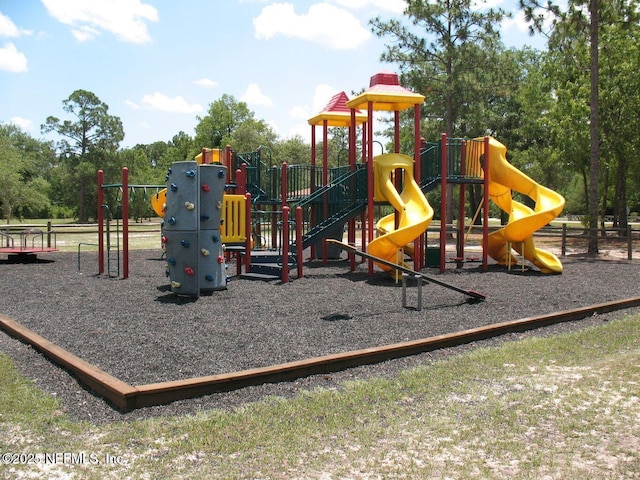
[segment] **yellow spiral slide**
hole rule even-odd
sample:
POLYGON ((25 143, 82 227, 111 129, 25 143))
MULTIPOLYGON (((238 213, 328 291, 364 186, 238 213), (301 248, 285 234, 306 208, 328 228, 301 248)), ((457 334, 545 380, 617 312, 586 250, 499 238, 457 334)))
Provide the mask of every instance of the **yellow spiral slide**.
MULTIPOLYGON (((433 210, 414 178, 414 162, 412 157, 397 153, 381 154, 374 158, 374 199, 378 201, 387 201, 395 208, 396 212, 384 217, 377 222, 376 226, 379 236, 370 243, 368 249, 369 254, 395 264, 405 266, 402 254, 403 250, 410 254, 412 249, 412 242, 426 230, 433 217, 433 210), (394 172, 401 168, 404 172, 404 184, 403 191, 399 193, 394 184, 394 172)), ((386 271, 394 270, 387 265, 376 263, 380 268, 386 271)))
POLYGON ((533 238, 533 233, 548 224, 562 212, 565 204, 564 198, 556 192, 539 184, 509 163, 506 158, 506 147, 490 136, 489 141, 489 166, 488 191, 490 199, 510 216, 508 222, 503 228, 489 234, 487 254, 503 265, 512 262, 511 247, 544 273, 562 273, 563 265, 554 254, 536 247, 533 238), (512 199, 512 190, 530 197, 536 203, 533 209, 512 199))

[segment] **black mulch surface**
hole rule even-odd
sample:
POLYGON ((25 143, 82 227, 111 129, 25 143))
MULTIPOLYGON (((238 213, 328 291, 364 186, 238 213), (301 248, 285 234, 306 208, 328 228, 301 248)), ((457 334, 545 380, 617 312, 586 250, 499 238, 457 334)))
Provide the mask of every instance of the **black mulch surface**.
MULTIPOLYGON (((369 278, 365 263, 351 273, 345 260, 309 263, 301 280, 293 275, 290 283, 252 281, 233 278, 226 290, 205 294, 196 300, 176 296, 170 292, 159 250, 131 251, 129 280, 98 276, 96 254, 83 253, 80 273, 75 253, 41 254, 38 263, 14 264, 0 257, 0 312, 132 386, 236 371, 416 339, 507 321, 640 295, 640 266, 636 261, 590 260, 583 258, 565 258, 563 275, 543 275, 532 269, 507 271, 503 266, 491 265, 488 272, 481 272, 476 264, 457 270, 452 266, 444 275, 431 268, 423 271, 458 287, 487 294, 486 302, 469 302, 466 296, 430 283, 423 286, 423 311, 417 311, 417 288, 408 288, 408 308, 402 308, 402 287, 381 271, 369 278)), ((259 386, 122 413, 83 388, 76 380, 29 347, 0 332, 0 351, 6 353, 23 373, 60 400, 63 407, 72 417, 97 422, 191 413, 208 408, 230 408, 271 395, 293 395, 302 388, 337 388, 343 380, 393 374, 400 370, 474 347, 470 345, 302 379, 278 384, 259 386)), ((528 335, 542 335, 582 327, 631 313, 627 310, 480 343, 484 345, 528 335)))

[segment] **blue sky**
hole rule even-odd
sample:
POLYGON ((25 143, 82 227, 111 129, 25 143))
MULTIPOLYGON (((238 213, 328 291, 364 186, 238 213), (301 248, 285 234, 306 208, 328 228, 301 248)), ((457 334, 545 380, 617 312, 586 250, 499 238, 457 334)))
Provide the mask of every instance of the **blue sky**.
MULTIPOLYGON (((400 18, 405 3, 401 0, 193 0, 0 0, 0 123, 14 123, 36 138, 47 138, 39 132, 48 115, 68 119, 61 102, 77 89, 90 90, 109 106, 109 113, 122 119, 126 137, 121 147, 170 140, 179 130, 193 136, 198 116, 205 116, 209 105, 226 93, 246 103, 259 119, 266 120, 282 139, 299 134, 307 140, 311 131, 306 121, 321 111, 333 94, 366 88, 372 75, 382 70, 396 71, 396 66, 379 62, 385 41, 371 34, 367 21, 373 17, 400 18)), ((502 38, 506 46, 545 48, 542 39, 529 37, 514 0, 489 0, 490 4, 513 12, 515 16, 502 25, 502 38)))

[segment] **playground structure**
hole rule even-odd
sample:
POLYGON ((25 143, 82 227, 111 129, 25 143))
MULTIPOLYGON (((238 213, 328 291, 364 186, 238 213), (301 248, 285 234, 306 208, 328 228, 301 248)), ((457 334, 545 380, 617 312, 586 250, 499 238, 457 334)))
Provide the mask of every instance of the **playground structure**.
MULTIPOLYGON (((449 138, 443 134, 438 142, 428 143, 420 138, 420 109, 425 97, 400 87, 397 74, 383 71, 371 77, 369 88, 350 101, 343 91, 333 97, 321 113, 309 119, 312 146, 310 165, 275 165, 267 148, 262 147, 253 152, 239 153, 230 150, 204 149, 196 159, 197 164, 216 164, 226 166, 225 192, 222 203, 221 238, 226 247, 225 258, 236 255, 237 275, 250 278, 289 280, 290 271, 297 270, 297 277, 303 276, 303 252, 310 247, 311 257, 325 262, 341 249, 325 239, 341 240, 346 230, 347 244, 368 253, 368 273, 373 274, 376 263, 371 256, 408 268, 411 261, 415 272, 426 266, 436 266, 443 273, 448 262, 459 267, 470 261, 481 262, 483 271, 488 268, 488 257, 508 267, 528 261, 543 273, 561 273, 562 265, 555 255, 537 248, 533 240, 534 232, 549 223, 562 211, 564 200, 559 194, 537 183, 506 161, 506 147, 491 137, 468 139, 449 138), (393 116, 393 152, 374 156, 373 121, 375 111, 391 112, 393 116), (349 132, 348 164, 330 168, 328 164, 328 132, 330 127, 347 127, 349 132), (413 109, 414 143, 412 155, 400 153, 400 111, 413 109), (469 184, 482 186, 482 200, 467 231, 466 221, 466 188, 469 184), (481 211, 481 258, 468 256, 465 251, 467 239, 481 211), (458 226, 446 224, 448 185, 459 186, 458 226), (489 200, 509 215, 508 223, 496 229, 489 229, 489 200), (440 187, 439 228, 429 228, 435 213, 425 194, 440 187), (321 164, 316 157, 316 129, 322 127, 323 146, 321 164), (512 198, 512 190, 529 197, 536 205, 532 209, 512 198), (456 250, 452 257, 447 250, 447 237, 456 232, 456 250), (376 220, 376 211, 384 205, 392 205, 394 212, 376 220), (429 237, 430 232, 438 232, 438 244, 429 237), (355 238, 358 228, 362 237, 355 238)), ((163 215, 167 189, 158 190, 151 203, 157 214, 163 215)), ((382 261, 376 265, 399 279, 400 270, 391 268, 382 261)), ((356 269, 355 253, 349 252, 349 269, 356 269)))
MULTIPOLYGON (((443 134, 439 142, 414 141, 413 157, 400 153, 399 125, 400 111, 414 108, 414 138, 419 139, 420 106, 425 98, 401 87, 395 74, 384 72, 372 76, 369 89, 349 102, 343 91, 334 96, 321 113, 310 119, 312 144, 311 166, 264 166, 258 151, 244 157, 238 168, 229 171, 245 172, 236 178, 246 179, 246 189, 253 197, 252 223, 254 234, 263 223, 254 216, 263 214, 259 205, 270 207, 272 215, 278 215, 277 206, 282 208, 282 220, 277 224, 281 230, 293 232, 272 234, 272 244, 263 248, 278 250, 285 235, 293 240, 280 251, 281 280, 287 281, 289 265, 297 265, 299 277, 301 272, 299 257, 286 262, 285 247, 291 252, 311 247, 311 258, 318 258, 313 249, 322 249, 321 257, 326 263, 330 246, 324 239, 340 240, 346 229, 349 244, 380 258, 406 266, 406 256, 410 257, 416 271, 423 267, 431 250, 437 251, 439 269, 443 273, 449 260, 459 266, 470 259, 465 254, 466 185, 482 186, 483 198, 476 213, 483 212, 481 232, 482 268, 487 269, 489 256, 509 268, 516 263, 529 261, 543 273, 560 273, 563 267, 555 255, 536 248, 533 242, 533 232, 552 221, 562 210, 565 201, 560 195, 538 184, 507 162, 505 147, 493 138, 451 139, 443 134), (373 111, 394 112, 394 153, 373 156, 373 111), (327 151, 328 127, 349 127, 349 165, 328 168, 327 151), (448 184, 460 186, 456 256, 448 259, 446 239, 453 226, 446 224, 448 184), (434 213, 424 195, 438 186, 441 191, 439 241, 438 247, 427 248, 426 233, 434 213), (508 224, 489 234, 489 200, 510 214, 508 224), (323 156, 321 169, 316 166, 316 126, 323 128, 323 156), (395 212, 374 223, 376 206, 393 205, 395 212), (533 209, 512 199, 511 190, 530 197, 535 204, 533 209), (361 162, 356 160, 358 127, 361 127, 361 162), (360 220, 362 238, 357 241, 355 223, 360 220), (289 206, 296 211, 292 225, 288 220, 289 206), (310 192, 306 197, 300 192, 310 192)), ((350 253, 350 269, 355 269, 355 255, 350 253)), ((385 270, 395 270, 378 261, 378 266, 385 270)), ((369 274, 373 273, 374 261, 369 260, 369 274)), ((252 269, 263 265, 251 263, 252 269)))

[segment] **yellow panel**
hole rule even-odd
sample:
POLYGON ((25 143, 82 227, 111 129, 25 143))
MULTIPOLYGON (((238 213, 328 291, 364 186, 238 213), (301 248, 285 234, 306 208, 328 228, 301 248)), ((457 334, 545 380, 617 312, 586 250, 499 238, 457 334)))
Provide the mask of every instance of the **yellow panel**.
POLYGON ((205 157, 203 160, 203 153, 201 152, 193 159, 200 165, 205 161, 212 160, 207 163, 221 163, 221 149, 215 149, 205 148, 205 157))
POLYGON ((244 195, 233 195, 225 194, 223 197, 223 202, 221 232, 221 236, 223 243, 244 243, 247 237, 246 226, 246 199, 244 195))

